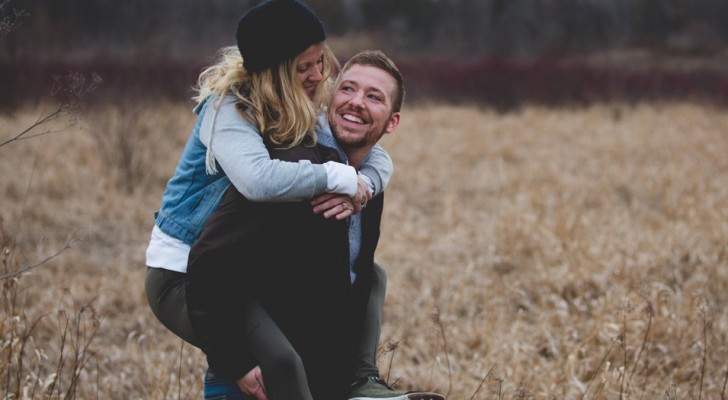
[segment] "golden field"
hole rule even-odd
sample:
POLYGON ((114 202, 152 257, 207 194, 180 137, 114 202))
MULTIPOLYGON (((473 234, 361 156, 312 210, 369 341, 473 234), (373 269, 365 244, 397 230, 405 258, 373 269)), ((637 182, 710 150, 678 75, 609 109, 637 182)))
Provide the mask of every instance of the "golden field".
MULTIPOLYGON (((449 399, 724 399, 728 365, 728 116, 724 109, 687 103, 629 105, 617 104, 561 109, 528 106, 506 114, 467 106, 419 105, 405 109, 401 128, 382 142, 395 161, 395 175, 386 193, 384 224, 377 259, 389 273, 380 362, 383 376, 401 389, 426 388, 449 394, 449 399)), ((49 134, 0 146, 0 242, 3 248, 3 274, 53 256, 69 242, 71 247, 20 277, 3 280, 0 368, 0 389, 6 398, 200 398, 204 359, 200 351, 182 343, 157 322, 149 310, 143 293, 144 253, 161 195, 194 122, 191 103, 142 104, 122 102, 83 112, 77 119, 61 118, 34 130, 49 134)), ((0 116, 0 143, 25 129, 52 106, 36 106, 0 116)))

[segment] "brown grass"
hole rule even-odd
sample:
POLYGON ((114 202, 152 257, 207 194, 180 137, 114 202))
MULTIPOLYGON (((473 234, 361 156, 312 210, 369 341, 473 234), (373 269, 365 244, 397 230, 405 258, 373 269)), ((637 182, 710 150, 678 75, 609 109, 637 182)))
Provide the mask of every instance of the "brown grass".
MULTIPOLYGON (((472 107, 422 106, 406 109, 400 130, 383 141, 395 160, 396 174, 387 192, 383 230, 377 257, 390 274, 380 364, 383 374, 403 389, 418 387, 450 392, 450 399, 644 398, 715 399, 724 398, 728 351, 728 156, 728 115, 719 110, 692 104, 614 105, 572 109, 527 108, 506 115, 472 107)), ((0 147, 0 239, 19 268, 34 263, 61 249, 71 239, 81 239, 74 247, 17 280, 24 317, 6 307, 0 332, 3 348, 9 348, 7 333, 12 321, 39 321, 27 343, 23 388, 52 377, 60 353, 59 309, 72 320, 81 310, 92 310, 101 322, 88 350, 90 357, 78 377, 77 398, 200 398, 204 359, 198 350, 184 346, 152 317, 143 294, 144 252, 161 194, 194 121, 189 104, 160 104, 150 108, 122 103, 84 115, 80 123, 65 131, 0 147)), ((2 139, 31 124, 39 110, 33 107, 1 118, 2 139)), ((0 362, 1 388, 7 394, 5 372, 19 365, 0 362)), ((58 399, 69 388, 56 389, 58 399)))

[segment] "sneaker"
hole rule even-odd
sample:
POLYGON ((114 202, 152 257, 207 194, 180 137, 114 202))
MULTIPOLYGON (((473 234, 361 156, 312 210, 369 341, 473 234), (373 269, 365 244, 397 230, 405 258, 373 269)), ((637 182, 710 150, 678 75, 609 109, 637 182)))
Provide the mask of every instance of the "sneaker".
POLYGON ((204 381, 203 395, 205 400, 255 400, 254 398, 246 395, 240 390, 237 384, 227 381, 215 374, 208 368, 205 374, 204 381))
POLYGON ((404 393, 396 392, 377 376, 370 376, 370 377, 362 379, 352 384, 350 393, 348 397, 349 400, 446 400, 443 396, 436 393, 426 392, 410 392, 404 393))

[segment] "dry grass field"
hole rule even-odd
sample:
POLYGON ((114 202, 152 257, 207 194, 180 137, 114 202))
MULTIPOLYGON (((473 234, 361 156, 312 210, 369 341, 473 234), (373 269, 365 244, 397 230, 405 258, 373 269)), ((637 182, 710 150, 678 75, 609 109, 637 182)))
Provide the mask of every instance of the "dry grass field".
MULTIPOLYGON (((611 105, 564 109, 528 107, 504 115, 479 108, 419 105, 405 110, 401 129, 383 141, 395 161, 395 175, 387 191, 383 229, 377 259, 390 273, 380 363, 383 375, 400 388, 427 388, 450 394, 448 399, 724 399, 728 366, 728 115, 723 109, 687 104, 611 105)), ((27 398, 133 399, 201 398, 201 380, 205 365, 201 353, 168 333, 150 313, 143 293, 144 253, 161 194, 194 121, 189 102, 150 105, 123 102, 86 111, 71 127, 65 117, 38 129, 57 132, 0 146, 0 238, 3 274, 40 262, 70 244, 70 248, 22 276, 3 281, 0 329, 0 390, 6 399, 27 398)), ((39 105, 0 116, 0 143, 32 124, 44 109, 39 105)))

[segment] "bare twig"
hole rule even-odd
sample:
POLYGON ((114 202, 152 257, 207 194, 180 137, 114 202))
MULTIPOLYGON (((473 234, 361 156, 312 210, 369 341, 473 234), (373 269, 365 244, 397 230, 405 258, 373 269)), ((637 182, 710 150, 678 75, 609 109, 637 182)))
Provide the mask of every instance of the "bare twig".
MULTIPOLYGON (((643 341, 642 347, 639 352, 635 365, 635 369, 643 351, 647 346, 651 339, 652 331, 652 323, 654 315, 654 310, 652 304, 648 300, 648 324, 643 341)), ((649 365, 650 358, 649 357, 649 349, 645 357, 645 368, 644 366, 645 375, 640 396, 640 400, 644 398, 644 395, 646 391, 647 382, 649 377, 650 372, 649 365)), ((633 367, 632 375, 630 375, 630 381, 635 371, 633 367)))
MULTIPOLYGON (((0 41, 7 35, 19 27, 21 23, 21 19, 30 15, 27 11, 14 9, 12 11, 13 16, 4 16, 0 13, 0 41)), ((5 8, 10 2, 10 0, 0 1, 0 12, 3 12, 5 8)))
MULTIPOLYGON (((67 338, 69 322, 68 317, 64 310, 59 310, 58 315, 59 319, 58 324, 60 332, 60 346, 57 366, 56 367, 56 371, 50 386, 48 388, 46 394, 49 400, 53 398, 53 393, 55 390, 62 373, 63 365, 65 361, 64 354, 67 338)), ((60 388, 59 390, 59 398, 60 396, 60 388)))
POLYGON ((184 345, 184 340, 180 340, 180 349, 179 354, 178 373, 177 379, 178 393, 178 397, 177 395, 178 400, 182 399, 181 398, 181 392, 182 386, 181 382, 182 368, 182 364, 184 345))
POLYGON ((721 400, 725 400, 726 387, 728 383, 728 369, 727 367, 724 381, 724 382, 721 394, 721 400))
POLYGON ((29 135, 29 133, 40 126, 50 122, 65 114, 73 115, 74 110, 78 108, 84 96, 96 89, 103 80, 97 73, 91 73, 91 81, 87 83, 86 78, 82 73, 72 71, 63 76, 53 76, 54 81, 51 91, 51 96, 60 96, 59 105, 50 113, 41 112, 37 119, 28 127, 13 137, 0 143, 0 147, 4 146, 15 141, 31 138, 62 131, 73 125, 74 120, 72 118, 72 123, 63 128, 54 130, 50 129, 42 132, 29 135))
POLYGON ((448 371, 448 390, 445 397, 449 397, 452 389, 452 373, 449 358, 449 354, 446 337, 444 329, 440 316, 440 311, 439 307, 437 307, 434 316, 435 321, 438 326, 441 337, 443 341, 443 344, 448 371))
MULTIPOLYGON (((633 366, 630 372, 629 377, 627 380, 627 385, 621 393, 628 393, 631 385, 632 379, 635 373, 640 361, 642 355, 649 342, 649 338, 651 334, 652 321, 654 312, 653 311, 652 304, 646 299, 647 304, 648 324, 639 350, 633 366)), ((626 362, 625 365, 625 370, 624 374, 626 375, 626 362)))
POLYGON ((487 373, 481 381, 473 394, 469 400, 473 400, 482 387, 485 382, 490 375, 497 363, 498 362, 495 362, 488 371, 487 373))
MULTIPOLYGON (((64 105, 59 105, 54 111, 44 117, 42 113, 31 125, 15 136, 1 143, 0 142, 0 147, 4 146, 14 141, 30 138, 24 136, 39 126, 54 120, 60 116, 65 110, 64 105)), ((36 134, 30 137, 40 136, 41 134, 36 134)), ((45 134, 49 132, 47 132, 41 133, 45 134)))
POLYGON ((628 366, 627 339, 627 314, 630 309, 630 307, 628 303, 623 311, 623 330, 621 336, 620 334, 621 341, 620 341, 623 352, 623 370, 621 375, 620 388, 619 398, 620 400, 624 399, 625 387, 625 382, 627 371, 628 366))
POLYGON ((386 380, 385 381, 389 383, 391 373, 392 369, 393 361, 394 354, 399 346, 399 341, 391 341, 387 344, 386 351, 390 353, 390 358, 389 363, 386 380))
POLYGON ((78 239, 74 239, 72 238, 58 251, 52 255, 35 264, 21 268, 19 270, 9 273, 0 276, 0 281, 7 279, 16 277, 37 267, 42 265, 56 257, 72 247, 78 242, 78 239))
POLYGON ((707 327, 708 323, 706 314, 707 314, 705 307, 701 307, 701 312, 703 320, 703 347, 702 360, 700 380, 699 395, 699 400, 703 399, 702 398, 702 394, 704 381, 706 362, 707 356, 707 349, 708 345, 707 340, 707 327))
POLYGON ((71 379, 69 387, 64 397, 64 400, 70 400, 76 398, 76 391, 80 382, 81 373, 85 368, 88 361, 95 354, 89 350, 90 344, 96 335, 100 325, 94 309, 89 306, 81 306, 75 318, 75 330, 73 333, 72 342, 74 353, 71 379), (83 317, 88 309, 90 313, 88 317, 83 317), (90 327, 86 324, 91 323, 90 327))
POLYGON ((606 361, 612 350, 614 346, 614 342, 613 340, 610 346, 602 359, 599 364, 598 367, 594 373, 594 375, 587 386, 587 387, 580 397, 579 400, 583 399, 584 397, 588 392, 592 384, 598 375, 599 372, 606 361))

